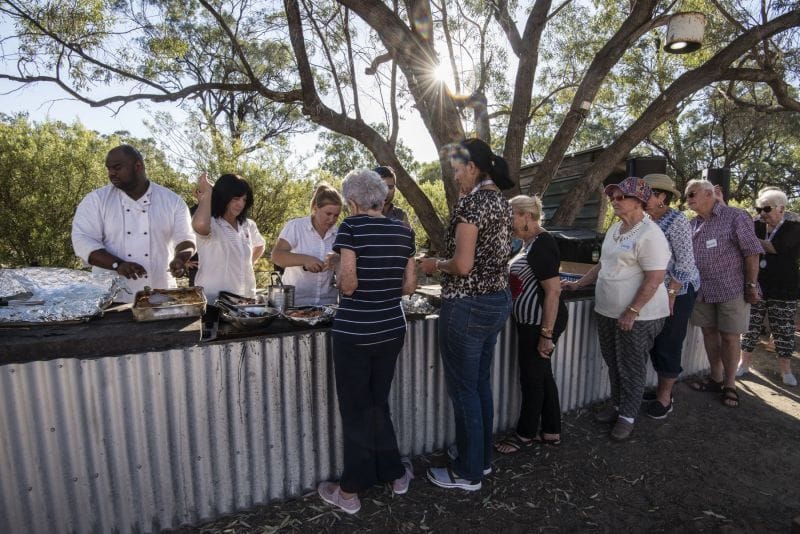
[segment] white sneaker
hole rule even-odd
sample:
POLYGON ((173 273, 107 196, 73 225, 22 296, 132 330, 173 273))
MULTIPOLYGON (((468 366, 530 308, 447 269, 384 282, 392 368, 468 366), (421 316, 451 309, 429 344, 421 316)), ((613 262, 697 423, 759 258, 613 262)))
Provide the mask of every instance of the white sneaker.
POLYGON ((467 491, 476 491, 481 489, 482 485, 481 481, 470 481, 459 477, 448 467, 444 468, 429 468, 427 472, 427 476, 430 481, 437 486, 450 489, 455 488, 467 491))
POLYGON ((736 372, 735 376, 738 378, 742 377, 746 375, 750 374, 750 370, 748 366, 739 365, 736 372))
POLYGON ((414 478, 413 471, 413 467, 410 460, 407 458, 402 458, 401 461, 404 467, 404 472, 403 476, 393 481, 391 485, 393 493, 397 495, 402 495, 408 492, 410 481, 414 478))
POLYGON ((784 373, 782 376, 782 380, 783 384, 788 386, 795 387, 799 384, 798 383, 796 377, 790 372, 788 373, 784 373))
POLYGON ((360 510, 361 504, 357 495, 347 499, 342 496, 340 488, 338 484, 331 482, 323 482, 318 485, 318 493, 322 500, 338 508, 348 514, 355 514, 360 510))

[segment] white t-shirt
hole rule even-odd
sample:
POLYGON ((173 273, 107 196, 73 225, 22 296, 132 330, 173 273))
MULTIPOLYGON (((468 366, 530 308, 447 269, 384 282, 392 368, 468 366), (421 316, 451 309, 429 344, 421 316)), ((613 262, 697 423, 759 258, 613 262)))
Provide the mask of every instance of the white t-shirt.
MULTIPOLYGON (((644 271, 665 270, 671 256, 669 245, 662 231, 649 217, 645 217, 638 229, 633 229, 617 239, 619 228, 622 224, 620 220, 607 231, 602 248, 600 262, 601 266, 596 284, 595 299, 595 311, 604 316, 617 319, 629 307, 644 279, 644 271)), ((669 316, 669 308, 668 295, 664 284, 660 283, 654 295, 640 310, 636 320, 653 320, 669 316)))
MULTIPOLYGON (((307 272, 300 266, 286 267, 282 277, 283 285, 295 285, 295 306, 330 304, 338 302, 338 289, 333 286, 333 271, 327 271, 316 273, 307 272)), ((312 225, 311 216, 289 220, 281 231, 279 238, 285 240, 291 247, 291 252, 313 256, 323 261, 331 251, 336 235, 336 227, 331 227, 322 239, 312 225)))
MULTIPOLYGON (((121 190, 110 184, 87 194, 78 206, 72 224, 72 243, 76 255, 88 266, 89 255, 96 250, 104 249, 124 261, 137 263, 143 266, 148 274, 135 280, 122 278, 125 288, 117 296, 117 300, 124 302, 133 302, 134 294, 147 286, 160 289, 176 287, 175 279, 169 272, 169 263, 174 256, 174 246, 184 241, 195 242, 195 235, 191 228, 189 211, 184 201, 175 193, 151 181, 148 190, 138 200, 134 200, 121 190)), ((92 272, 107 272, 109 271, 93 265, 92 272)))
POLYGON ((221 217, 211 217, 210 232, 207 236, 197 235, 197 241, 199 265, 195 282, 197 286, 202 286, 208 302, 213 304, 219 293, 223 290, 247 297, 255 297, 256 283, 252 260, 253 249, 265 245, 265 241, 259 231, 255 222, 249 219, 234 228, 221 217))

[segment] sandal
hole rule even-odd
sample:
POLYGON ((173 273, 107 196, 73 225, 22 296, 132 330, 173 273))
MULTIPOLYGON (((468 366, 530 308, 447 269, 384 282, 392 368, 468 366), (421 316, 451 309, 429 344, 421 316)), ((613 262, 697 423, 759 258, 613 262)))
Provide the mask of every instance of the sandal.
POLYGON ((722 392, 721 401, 725 407, 733 408, 738 407, 740 403, 739 395, 735 388, 731 387, 723 387, 722 392))
POLYGON ((532 441, 538 444, 543 445, 554 446, 558 446, 562 443, 560 437, 556 438, 550 438, 544 439, 541 435, 537 435, 532 441))
POLYGON ((534 439, 525 440, 522 437, 515 433, 516 434, 510 434, 494 445, 495 450, 502 454, 514 454, 524 449, 529 448, 533 445, 534 439))
POLYGON ((695 391, 702 392, 719 393, 723 393, 723 382, 718 382, 709 377, 704 378, 704 379, 691 382, 690 384, 690 388, 695 391))

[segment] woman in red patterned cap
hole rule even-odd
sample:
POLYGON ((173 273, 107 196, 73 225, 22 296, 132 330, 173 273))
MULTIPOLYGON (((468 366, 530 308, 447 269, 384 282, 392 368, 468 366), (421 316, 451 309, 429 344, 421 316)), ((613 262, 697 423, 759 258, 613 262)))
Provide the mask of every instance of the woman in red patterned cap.
POLYGON ((617 184, 606 187, 605 191, 619 220, 607 231, 602 248, 600 262, 578 281, 562 284, 568 290, 582 287, 596 282, 595 299, 595 312, 602 355, 608 366, 611 389, 611 403, 596 414, 596 421, 604 423, 615 423, 610 437, 617 441, 625 441, 630 437, 644 391, 649 352, 667 317, 670 313, 668 295, 663 282, 670 255, 669 245, 659 227, 645 214, 644 209, 652 193, 650 186, 640 178, 630 177, 617 184))

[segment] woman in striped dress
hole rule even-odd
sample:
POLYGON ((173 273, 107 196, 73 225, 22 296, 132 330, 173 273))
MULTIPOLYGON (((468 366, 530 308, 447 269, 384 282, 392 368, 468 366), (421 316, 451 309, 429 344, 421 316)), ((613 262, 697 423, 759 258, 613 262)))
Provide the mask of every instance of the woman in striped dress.
POLYGON ((568 316, 566 307, 560 298, 561 291, 559 274, 560 258, 558 247, 554 238, 540 226, 542 207, 539 197, 520 195, 511 199, 514 233, 524 244, 521 250, 510 262, 510 285, 513 300, 512 311, 518 334, 518 354, 522 403, 516 432, 494 445, 499 453, 510 454, 530 446, 536 441, 555 445, 560 443, 561 429, 559 394, 552 370, 551 357, 555 344, 566 326, 568 316))

